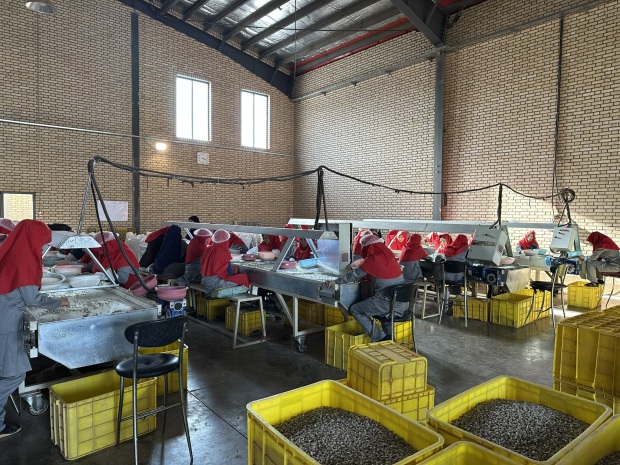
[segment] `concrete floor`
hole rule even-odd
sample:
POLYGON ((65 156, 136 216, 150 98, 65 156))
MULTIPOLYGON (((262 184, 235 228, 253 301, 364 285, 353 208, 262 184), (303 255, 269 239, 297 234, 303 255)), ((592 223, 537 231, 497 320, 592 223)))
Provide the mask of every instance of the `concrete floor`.
MULTIPOLYGON (((186 340, 189 347, 188 413, 195 464, 247 465, 247 446, 246 403, 325 379, 341 379, 347 377, 345 372, 324 364, 324 335, 319 333, 308 336, 306 352, 300 354, 294 350, 289 336, 291 329, 283 326, 282 321, 269 322, 270 342, 233 350, 230 338, 196 322, 191 322, 186 340)), ((428 359, 428 383, 436 388, 436 404, 480 383, 500 375, 511 375, 547 386, 552 386, 552 373, 554 333, 550 317, 521 328, 516 329, 470 320, 466 329, 463 320, 446 317, 439 326, 436 318, 416 321, 416 340, 419 352, 428 359)), ((9 403, 7 421, 22 424, 22 432, 0 441, 0 465, 67 464, 58 448, 50 440, 49 413, 36 418, 25 411, 20 418, 9 403)), ((166 431, 162 434, 162 417, 160 413, 156 431, 140 437, 139 442, 140 463, 156 465, 190 463, 179 408, 168 411, 166 431)), ((111 447, 73 461, 80 464, 108 464, 123 465, 133 463, 133 446, 131 440, 117 447, 111 447)))

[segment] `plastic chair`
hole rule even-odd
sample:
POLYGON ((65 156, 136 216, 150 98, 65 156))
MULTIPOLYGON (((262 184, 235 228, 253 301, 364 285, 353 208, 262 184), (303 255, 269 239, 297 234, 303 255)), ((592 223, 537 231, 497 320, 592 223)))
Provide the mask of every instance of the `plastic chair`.
POLYGON ((555 320, 553 297, 555 290, 559 290, 561 298, 561 305, 564 318, 566 318, 563 290, 568 287, 564 282, 566 271, 566 265, 562 264, 554 268, 553 267, 549 270, 552 272, 551 281, 531 281, 530 285, 534 292, 533 293, 531 305, 523 324, 526 324, 532 312, 538 313, 537 319, 539 318, 541 313, 550 310, 554 329, 556 325, 555 320), (539 291, 543 292, 543 298, 540 309, 533 309, 536 294, 539 291), (550 299, 551 301, 549 307, 545 307, 545 291, 549 291, 551 296, 550 299))
POLYGON ((441 262, 442 272, 442 290, 439 320, 439 324, 441 324, 442 316, 449 300, 448 286, 460 286, 464 288, 464 304, 465 326, 466 328, 468 324, 468 307, 467 284, 467 263, 465 262, 453 260, 446 260, 441 262), (463 279, 453 280, 446 280, 445 273, 463 273, 463 279))
POLYGON ((385 325, 390 325, 391 331, 391 340, 394 341, 394 322, 405 322, 411 320, 411 325, 413 349, 415 352, 416 348, 414 332, 415 318, 413 309, 406 310, 403 315, 399 317, 394 315, 394 310, 397 303, 411 303, 414 297, 417 288, 415 282, 407 282, 407 283, 391 286, 385 289, 385 293, 390 299, 390 312, 389 316, 383 317, 374 317, 382 323, 382 325, 385 329, 385 325))
POLYGON ((133 344, 133 356, 120 362, 116 367, 116 371, 120 376, 120 396, 117 420, 117 426, 116 445, 120 443, 120 429, 121 421, 133 419, 133 432, 135 464, 138 465, 138 443, 137 420, 164 411, 164 427, 165 429, 166 410, 181 405, 186 437, 191 461, 193 460, 185 403, 183 384, 183 356, 184 340, 188 320, 185 315, 172 318, 138 323, 128 326, 124 333, 126 339, 133 344), (137 383, 140 378, 150 378, 155 377, 164 375, 164 404, 154 409, 137 414, 137 383), (168 373, 178 371, 180 402, 168 406, 168 373), (179 356, 167 353, 140 355, 138 351, 139 347, 160 347, 168 345, 180 341, 179 356), (122 418, 122 410, 124 398, 124 378, 132 378, 132 416, 122 418))
MULTIPOLYGON (((434 285, 433 278, 434 263, 426 260, 420 260, 419 263, 423 276, 423 278, 416 281, 416 291, 413 303, 413 310, 415 313, 415 304, 417 306, 420 289, 423 291, 421 303, 422 302, 421 319, 432 318, 440 315, 439 311, 426 316, 426 302, 429 289, 434 285)), ((431 295, 436 295, 434 291, 431 295)))

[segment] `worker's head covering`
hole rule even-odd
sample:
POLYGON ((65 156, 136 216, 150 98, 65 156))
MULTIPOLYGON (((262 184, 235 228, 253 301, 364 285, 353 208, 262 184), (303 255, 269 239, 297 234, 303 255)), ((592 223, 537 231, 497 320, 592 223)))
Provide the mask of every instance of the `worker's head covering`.
POLYGON ((182 240, 181 230, 179 226, 175 225, 170 225, 165 233, 165 235, 161 247, 158 252, 153 263, 152 271, 156 274, 162 274, 165 268, 174 263, 182 262, 185 259, 182 256, 182 248, 181 244, 182 240))
POLYGON ((454 257, 464 251, 468 248, 468 238, 463 234, 459 234, 451 244, 445 247, 444 254, 446 258, 454 257))
MULTIPOLYGON (((133 265, 133 267, 138 268, 139 264, 138 260, 134 252, 128 245, 121 241, 116 241, 113 233, 107 232, 108 235, 104 238, 105 242, 105 251, 103 247, 97 250, 99 251, 98 258, 105 269, 106 268, 111 268, 115 270, 133 265), (128 258, 126 260, 123 255, 123 251, 128 258), (106 250, 108 255, 106 257, 106 250)), ((135 278, 130 280, 123 284, 123 287, 127 288, 137 280, 133 274, 129 276, 135 278)), ((101 271, 96 263, 94 263, 92 268, 93 272, 101 271)))
POLYGON ((372 232, 367 228, 361 228, 358 232, 353 241, 352 249, 353 255, 361 256, 362 254, 362 247, 360 243, 360 241, 361 237, 368 234, 372 234, 372 232))
POLYGON ((616 250, 620 250, 620 249, 611 238, 599 232, 593 232, 587 237, 586 241, 592 244, 593 250, 600 249, 616 250))
POLYGON ((200 258, 211 241, 212 233, 210 230, 202 228, 195 230, 194 236, 191 240, 187 249, 185 259, 185 263, 189 263, 200 258))
POLYGON ((105 242, 111 241, 115 239, 115 237, 113 233, 109 231, 102 231, 104 232, 99 232, 94 235, 93 238, 101 245, 105 242))
POLYGON ((258 252, 264 252, 271 251, 275 249, 282 250, 283 245, 278 235, 263 235, 263 240, 258 246, 258 252), (269 242, 268 245, 265 241, 267 237, 269 242))
POLYGON ((421 242, 422 240, 420 234, 412 234, 408 239, 405 248, 401 252, 399 259, 399 263, 417 261, 427 256, 428 255, 425 249, 422 247, 421 242))
POLYGON ((407 232, 402 230, 391 230, 386 236, 385 241, 386 245, 392 250, 401 250, 405 247, 407 240, 407 232))
POLYGON ((219 244, 230 240, 231 236, 231 235, 228 231, 222 230, 221 229, 215 231, 212 236, 212 243, 217 244, 219 244))
POLYGON ((440 234, 435 244, 435 248, 437 252, 441 254, 445 254, 445 250, 447 246, 448 246, 452 243, 452 239, 450 235, 446 233, 441 233, 443 234, 440 234), (445 244, 441 244, 441 239, 445 239, 445 244))
MULTIPOLYGON (((289 223, 288 223, 284 225, 284 228, 289 229, 295 229, 295 226, 289 223)), ((279 236, 279 238, 282 244, 284 244, 288 238, 289 237, 283 236, 279 236)))
POLYGON ((72 229, 70 225, 62 223, 52 223, 47 225, 52 231, 72 231, 72 229))
POLYGON ((200 221, 198 217, 199 216, 193 215, 189 217, 188 220, 192 222, 199 223, 200 223, 200 221))
POLYGON ((169 226, 168 226, 161 228, 151 233, 146 237, 145 242, 149 243, 162 236, 166 234, 168 230, 169 226))
POLYGON ((539 248, 539 245, 536 239, 536 232, 533 230, 529 230, 525 235, 518 243, 518 245, 522 248, 520 249, 527 250, 533 248, 539 248), (531 235, 532 239, 530 241, 530 237, 531 235))
POLYGON ((426 243, 433 246, 435 248, 437 248, 438 241, 440 236, 437 232, 430 232, 425 238, 426 243))
POLYGON ((363 248, 363 255, 364 259, 360 267, 364 271, 369 275, 379 279, 393 279, 403 275, 400 267, 392 251, 384 244, 382 239, 372 235, 366 235, 360 241, 363 248))
POLYGON ((2 218, 1 220, 0 218, 0 233, 8 235, 12 231, 14 230, 16 226, 14 222, 11 220, 6 218, 2 218))
POLYGON ((235 246, 246 246, 245 242, 237 235, 233 232, 229 232, 230 237, 229 242, 229 248, 231 248, 235 246))
POLYGON ((51 241, 51 231, 45 223, 28 219, 20 221, 13 231, 2 244, 0 248, 0 295, 7 294, 20 287, 33 285, 39 287, 41 286, 42 270, 42 247, 51 241))

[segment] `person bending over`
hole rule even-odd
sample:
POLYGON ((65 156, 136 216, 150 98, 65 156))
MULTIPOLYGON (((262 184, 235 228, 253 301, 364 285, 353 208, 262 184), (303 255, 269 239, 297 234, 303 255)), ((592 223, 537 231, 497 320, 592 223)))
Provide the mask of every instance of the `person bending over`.
POLYGON ((586 240, 593 246, 593 253, 585 259, 584 264, 580 270, 581 277, 590 281, 586 286, 590 287, 594 287, 604 283, 603 279, 602 272, 620 272, 620 249, 611 238, 599 232, 592 232, 586 240))

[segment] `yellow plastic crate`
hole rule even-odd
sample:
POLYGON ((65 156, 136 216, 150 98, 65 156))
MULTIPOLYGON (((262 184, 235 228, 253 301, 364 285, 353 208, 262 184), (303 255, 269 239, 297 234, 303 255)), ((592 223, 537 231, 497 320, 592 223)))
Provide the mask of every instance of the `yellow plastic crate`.
POLYGON ((601 304, 601 299, 603 290, 603 286, 601 285, 594 287, 587 287, 588 281, 579 281, 568 284, 568 295, 567 304, 570 306, 589 309, 593 309, 597 307, 601 304))
POLYGON ((615 415, 565 455, 558 463, 558 465, 595 465, 602 459, 608 455, 620 451, 620 415, 615 415))
POLYGON ((563 392, 582 398, 592 400, 607 406, 612 409, 612 413, 616 415, 620 414, 620 397, 616 397, 600 391, 591 389, 587 386, 580 385, 561 380, 554 379, 553 385, 554 389, 563 392))
POLYGON ((299 319, 315 324, 321 325, 323 326, 325 322, 324 313, 324 308, 323 304, 318 303, 310 301, 298 299, 298 311, 299 319))
MULTIPOLYGON (((489 303, 488 299, 468 297, 468 319, 480 320, 485 322, 489 320, 489 303)), ((465 318, 464 307, 464 298, 460 296, 453 300, 453 318, 465 318)))
POLYGON ((353 389, 373 399, 380 401, 397 398, 414 394, 424 391, 427 385, 427 359, 390 341, 353 346, 349 350, 349 368, 347 372, 347 385, 353 389))
POLYGON ((512 293, 515 294, 527 296, 530 297, 535 296, 534 309, 540 309, 543 304, 543 295, 544 297, 544 302, 545 308, 549 306, 552 301, 551 298, 551 291, 537 291, 535 294, 533 289, 525 289, 518 291, 512 293))
MULTIPOLYGON (((169 354, 178 355, 180 342, 176 342, 172 344, 158 348, 140 348, 138 353, 145 354, 165 353, 169 354)), ((184 389, 187 389, 188 361, 188 347, 185 343, 183 353, 183 385, 184 389)), ((168 392, 173 393, 178 392, 178 374, 176 371, 168 375, 168 392)), ((157 391, 161 396, 165 392, 164 375, 157 377, 157 391)))
MULTIPOLYGON (((518 328, 526 325, 525 320, 531 307, 532 297, 522 294, 508 293, 500 295, 491 298, 491 322, 497 324, 518 328)), ((538 313, 533 311, 529 317, 527 323, 531 323, 541 318, 549 316, 549 311, 538 313)), ((535 305, 533 310, 537 310, 535 305)))
MULTIPOLYGON (((328 305, 324 305, 324 324, 326 327, 336 325, 345 322, 345 318, 343 314, 339 308, 332 306, 328 305)), ((354 319, 352 316, 348 316, 346 321, 350 321, 354 319)))
POLYGON ((248 464, 253 465, 292 465, 319 464, 282 435, 273 426, 300 414, 305 413, 320 407, 329 407, 340 408, 369 418, 378 422, 413 446, 418 452, 400 461, 394 465, 416 464, 440 450, 444 440, 436 433, 414 421, 336 381, 326 380, 247 404, 248 418, 248 464))
POLYGON ((515 378, 509 377, 497 377, 468 390, 440 404, 427 412, 427 417, 429 426, 440 433, 448 444, 463 440, 472 441, 490 449, 499 454, 510 458, 521 464, 543 464, 547 465, 555 463, 577 444, 599 427, 611 414, 611 408, 600 404, 515 378), (586 430, 568 445, 559 451, 546 461, 536 461, 467 432, 450 424, 455 420, 478 404, 493 399, 504 399, 530 402, 549 407, 565 413, 584 421, 590 425, 586 430))
MULTIPOLYGON (((262 331, 262 326, 261 317, 259 309, 246 309, 240 308, 239 319, 238 334, 245 336, 251 336, 256 331, 262 331)), ((230 306, 226 308, 225 328, 229 330, 234 331, 236 307, 234 306, 230 306)))
POLYGON ((370 338, 365 333, 357 321, 354 320, 325 328, 325 364, 347 371, 348 365, 348 353, 350 347, 362 344, 366 344, 370 342, 370 338))
MULTIPOLYGON (((120 377, 113 371, 107 372, 50 386, 50 417, 52 441, 58 446, 64 458, 68 460, 76 459, 115 444, 116 438, 116 425, 119 400, 120 377)), ((138 412, 143 412, 156 407, 157 386, 155 378, 141 380, 138 384, 138 412)), ((132 411, 132 391, 131 380, 126 379, 122 416, 129 416, 132 411)), ((142 435, 156 429, 156 416, 153 415, 138 421, 138 434, 142 435)), ((121 423, 121 441, 133 438, 132 421, 127 420, 121 423)))
MULTIPOLYGON (((599 334, 596 358, 596 362, 594 382, 594 388, 610 394, 614 396, 620 396, 620 332, 615 331, 601 331, 599 334)), ((578 347, 578 353, 583 350, 579 345, 578 347)))
POLYGON ((460 441, 453 444, 422 462, 421 465, 471 465, 475 464, 486 465, 516 465, 516 463, 508 458, 500 455, 490 450, 471 442, 460 441))
POLYGON ((394 342, 406 348, 411 350, 415 350, 412 332, 412 326, 413 322, 410 320, 402 322, 394 322, 394 342))
POLYGON ((392 409, 416 421, 422 421, 426 419, 426 412, 430 409, 434 407, 435 390, 433 386, 427 385, 427 388, 423 391, 419 393, 401 397, 394 399, 385 400, 380 402, 392 409))
POLYGON ((202 296, 203 293, 197 292, 196 297, 197 315, 204 317, 209 322, 225 320, 225 315, 226 307, 230 305, 230 300, 223 298, 207 299, 202 296))

